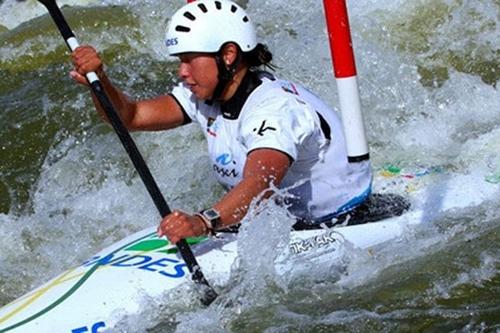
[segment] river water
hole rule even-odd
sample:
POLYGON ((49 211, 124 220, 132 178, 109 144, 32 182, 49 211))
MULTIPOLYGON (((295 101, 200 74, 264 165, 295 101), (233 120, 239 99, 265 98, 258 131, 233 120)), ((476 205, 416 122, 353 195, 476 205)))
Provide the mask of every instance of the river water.
MULTIPOLYGON (((311 267, 310 276, 294 282, 277 277, 264 253, 275 251, 272 234, 258 218, 248 218, 256 227, 241 236, 240 267, 235 267, 230 284, 221 287, 227 300, 205 309, 189 301, 170 304, 152 299, 136 317, 124 318, 115 332, 419 332, 500 332, 500 97, 500 2, 496 0, 360 0, 348 2, 364 114, 375 173, 375 188, 383 190, 389 176, 397 182, 420 178, 422 182, 392 188, 410 196, 417 186, 427 186, 432 195, 432 184, 473 176, 479 179, 473 191, 467 192, 467 205, 452 209, 428 211, 428 227, 413 229, 405 239, 391 244, 371 258, 354 250, 342 272, 326 272, 320 267, 311 267)), ((42 6, 33 0, 21 1, 5 0, 0 3, 0 305, 4 305, 70 267, 75 266, 99 250, 136 231, 158 223, 158 214, 113 132, 96 117, 87 90, 72 83, 68 76, 71 66, 66 47, 42 6)), ((141 98, 167 92, 176 80, 176 62, 166 56, 163 41, 166 21, 184 1, 81 0, 59 1, 80 42, 93 44, 102 53, 109 76, 129 94, 141 98)), ((332 106, 339 107, 320 0, 278 1, 250 0, 241 2, 257 25, 258 34, 274 53, 278 75, 301 82, 322 96, 332 106)), ((133 134, 170 206, 193 212, 210 205, 224 193, 211 174, 202 134, 195 124, 169 132, 133 134)), ((283 207, 269 207, 268 219, 275 222, 284 218, 283 207)), ((415 197, 415 202, 431 199, 415 197)))

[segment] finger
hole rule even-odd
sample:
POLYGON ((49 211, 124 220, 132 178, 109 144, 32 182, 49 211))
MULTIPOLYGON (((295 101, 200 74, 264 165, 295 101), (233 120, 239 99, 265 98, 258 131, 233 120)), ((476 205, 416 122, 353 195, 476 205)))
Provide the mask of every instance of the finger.
POLYGON ((97 54, 92 48, 92 52, 79 50, 79 51, 74 53, 73 58, 73 63, 76 71, 83 75, 89 72, 96 72, 102 68, 102 64, 101 60, 97 54))
POLYGON ((72 56, 73 61, 76 62, 80 62, 90 53, 88 49, 88 48, 79 46, 81 47, 79 47, 73 51, 72 56))
POLYGON ((88 53, 92 53, 96 54, 98 52, 92 46, 88 45, 80 45, 75 49, 73 53, 76 55, 82 55, 88 53))
POLYGON ((90 64, 97 63, 99 60, 98 56, 96 53, 92 52, 82 52, 82 53, 78 55, 77 60, 82 63, 85 64, 90 64))
POLYGON ((82 84, 88 86, 88 82, 85 76, 82 75, 76 71, 70 71, 69 75, 74 81, 80 84, 82 84))
POLYGON ((173 225, 174 224, 172 224, 175 219, 174 217, 174 213, 168 215, 162 219, 158 227, 158 231, 161 235, 162 236, 167 236, 169 231, 172 229, 173 225))
POLYGON ((76 68, 75 68, 79 74, 84 75, 85 75, 90 72, 95 72, 95 68, 97 67, 94 63, 87 61, 83 61, 81 62, 80 62, 76 68))
POLYGON ((169 240, 171 244, 175 244, 180 240, 179 238, 175 236, 170 236, 172 237, 168 237, 169 240))
POLYGON ((161 237, 168 237, 168 229, 163 225, 161 225, 157 228, 158 234, 161 237))

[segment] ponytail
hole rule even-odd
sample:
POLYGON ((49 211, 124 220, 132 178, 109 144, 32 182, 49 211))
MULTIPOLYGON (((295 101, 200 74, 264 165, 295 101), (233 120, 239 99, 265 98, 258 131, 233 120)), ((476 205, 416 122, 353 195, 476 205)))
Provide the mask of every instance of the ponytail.
POLYGON ((273 57, 271 52, 270 52, 265 44, 258 43, 254 49, 248 52, 243 52, 243 60, 247 63, 250 68, 254 68, 264 66, 272 70, 275 70, 275 65, 271 63, 273 57))

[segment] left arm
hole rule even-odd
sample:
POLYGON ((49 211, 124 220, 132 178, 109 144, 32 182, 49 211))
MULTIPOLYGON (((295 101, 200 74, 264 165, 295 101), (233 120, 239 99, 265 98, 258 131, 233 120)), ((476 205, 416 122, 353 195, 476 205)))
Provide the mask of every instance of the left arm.
MULTIPOLYGON (((248 155, 244 168, 242 181, 224 196, 214 207, 219 212, 221 217, 220 228, 224 228, 237 223, 245 216, 252 201, 255 198, 265 191, 262 198, 267 198, 273 193, 269 189, 271 184, 279 185, 287 172, 291 161, 288 155, 280 151, 272 149, 261 148, 253 151, 248 155)), ((175 211, 162 220, 158 229, 159 236, 167 236, 172 243, 176 243, 181 239, 198 236, 205 234, 209 231, 202 219, 197 216, 193 216, 180 211, 175 211)))

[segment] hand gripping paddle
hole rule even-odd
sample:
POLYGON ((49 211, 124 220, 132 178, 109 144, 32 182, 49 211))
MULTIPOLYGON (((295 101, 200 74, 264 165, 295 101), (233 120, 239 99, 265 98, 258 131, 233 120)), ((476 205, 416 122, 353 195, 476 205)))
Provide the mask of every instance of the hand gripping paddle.
MULTIPOLYGON (((119 117, 107 95, 96 73, 92 72, 86 74, 87 79, 93 92, 98 99, 116 133, 134 165, 155 204, 161 216, 164 217, 171 212, 152 175, 143 158, 133 140, 119 117)), ((218 295, 205 278, 189 246, 185 240, 180 240, 176 245, 192 276, 193 281, 204 286, 204 294, 200 301, 205 305, 211 304, 218 295)), ((60 10, 55 0, 39 0, 47 9, 58 28, 71 51, 75 50, 79 46, 78 42, 60 10)))

